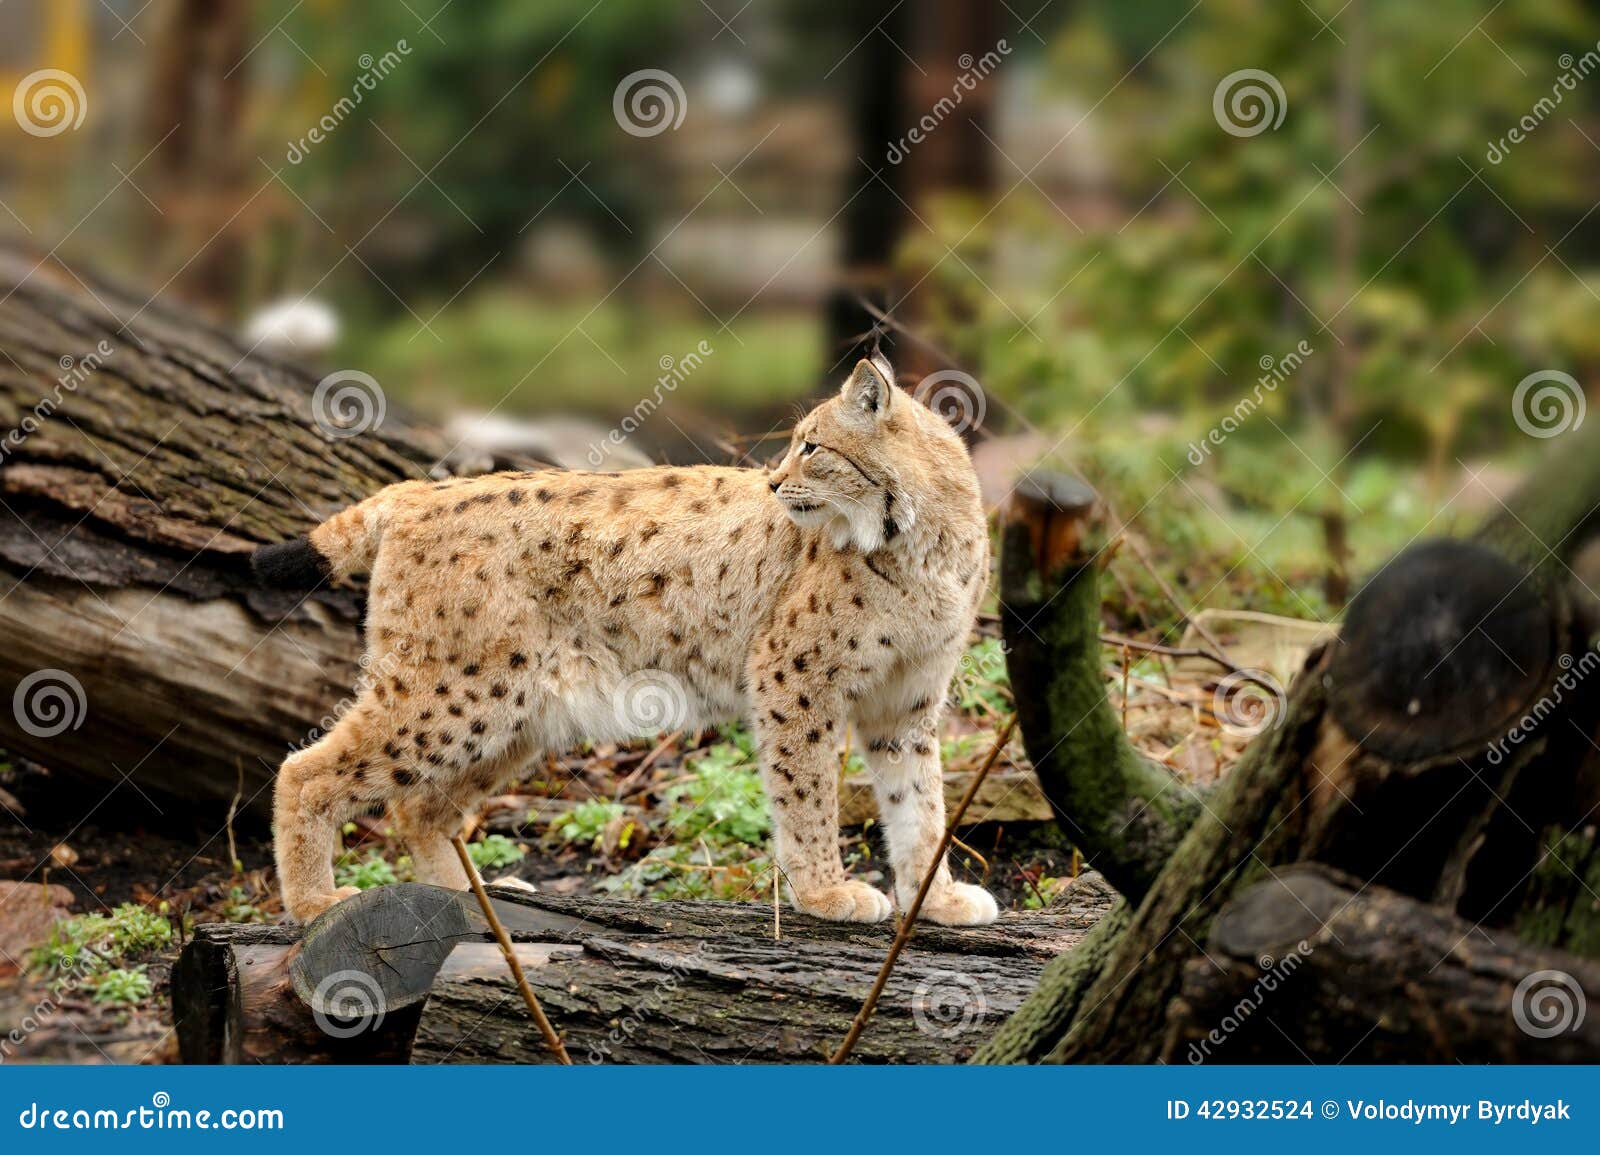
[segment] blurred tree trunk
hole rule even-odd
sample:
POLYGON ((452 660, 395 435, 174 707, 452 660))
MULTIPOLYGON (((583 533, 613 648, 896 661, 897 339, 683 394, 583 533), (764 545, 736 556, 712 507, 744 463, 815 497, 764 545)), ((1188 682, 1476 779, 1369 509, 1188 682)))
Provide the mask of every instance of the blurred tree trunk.
MULTIPOLYGON (((914 331, 957 331, 978 321, 970 301, 954 294, 940 294, 937 264, 956 260, 945 253, 946 243, 958 243, 964 258, 979 278, 991 277, 982 230, 962 243, 959 235, 942 239, 928 230, 939 225, 942 202, 965 197, 975 219, 989 210, 995 193, 993 100, 997 81, 991 76, 973 80, 975 64, 997 48, 1004 9, 988 0, 932 0, 912 25, 907 45, 915 63, 903 68, 906 118, 897 135, 903 135, 926 116, 938 119, 922 141, 906 148, 904 181, 910 217, 906 227, 913 240, 931 246, 927 268, 914 264, 898 278, 895 316, 914 331), (971 88, 961 83, 963 76, 971 80, 971 88)), ((976 377, 980 367, 969 358, 951 365, 951 355, 923 342, 911 341, 903 351, 897 369, 911 382, 943 368, 958 368, 976 377)), ((987 297, 988 289, 980 284, 975 294, 987 297)))
MULTIPOLYGON (((895 273, 895 260, 905 242, 933 241, 929 230, 938 200, 951 195, 969 195, 986 210, 994 189, 993 77, 975 80, 970 89, 960 81, 1001 39, 1001 8, 984 0, 935 0, 912 13, 908 6, 866 5, 858 8, 859 76, 852 105, 856 150, 862 167, 843 217, 845 234, 843 282, 830 311, 830 364, 851 354, 853 338, 874 328, 879 310, 915 334, 885 332, 899 372, 907 385, 952 363, 949 355, 920 336, 931 321, 972 322, 959 303, 950 306, 934 305, 935 280, 921 267, 895 273), (914 128, 924 136, 917 142, 907 137, 914 128), (923 119, 938 118, 930 131, 923 119), (862 296, 873 308, 862 308, 862 296)), ((943 247, 935 244, 934 263, 945 258, 943 247)))
POLYGON ((153 152, 143 169, 153 204, 149 238, 158 267, 174 277, 169 292, 219 318, 229 317, 237 307, 246 267, 249 218, 243 215, 250 199, 243 147, 253 5, 222 0, 166 0, 163 25, 155 41, 144 135, 153 152))
MULTIPOLYGON (((1365 192, 1360 154, 1365 116, 1362 87, 1365 52, 1363 0, 1350 0, 1339 54, 1335 139, 1341 171, 1333 175, 1341 194, 1334 200, 1334 283, 1339 312, 1329 327, 1334 340, 1326 410, 1335 451, 1342 455, 1352 448, 1351 420, 1356 408, 1352 393, 1360 366, 1360 327, 1350 322, 1360 269, 1360 204, 1365 192)), ((1331 473, 1331 488, 1322 517, 1328 568, 1323 586, 1330 607, 1342 608, 1350 596, 1348 511, 1340 482, 1350 474, 1342 457, 1331 473)))
MULTIPOLYGON (((905 58, 893 43, 904 35, 905 8, 884 3, 860 3, 848 8, 853 21, 844 33, 857 47, 849 107, 853 138, 853 154, 858 157, 842 192, 847 200, 841 216, 842 246, 840 281, 828 301, 826 366, 848 365, 871 348, 871 341, 862 339, 877 323, 872 309, 885 310, 890 302, 890 272, 895 249, 906 227, 902 170, 884 159, 889 143, 902 132, 901 95, 905 58), (862 306, 863 297, 873 308, 862 306)), ((884 336, 886 346, 894 348, 893 335, 884 336)))

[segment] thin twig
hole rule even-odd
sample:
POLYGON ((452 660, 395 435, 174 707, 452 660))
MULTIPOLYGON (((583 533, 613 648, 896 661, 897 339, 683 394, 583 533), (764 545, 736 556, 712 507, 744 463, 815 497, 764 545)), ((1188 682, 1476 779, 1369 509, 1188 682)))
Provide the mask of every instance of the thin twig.
POLYGON ((666 750, 678 741, 682 734, 682 730, 675 730, 660 739, 632 772, 617 785, 614 791, 614 797, 619 799, 626 795, 640 782, 666 750))
POLYGON ((899 928, 865 1001, 855 1017, 846 1036, 829 1060, 830 1065, 842 1064, 849 1056, 872 1014, 896 962, 911 936, 924 901, 954 839, 956 830, 982 784, 1009 740, 1016 725, 1016 718, 1013 714, 999 734, 987 758, 974 777, 948 824, 937 851, 921 881, 919 888, 909 908, 904 914, 899 928))
POLYGON ((1194 647, 1177 647, 1142 641, 1113 633, 1103 633, 1098 638, 1104 644, 1150 653, 1159 656, 1182 658, 1200 658, 1215 663, 1229 673, 1236 674, 1258 682, 1264 686, 1270 685, 1247 669, 1238 665, 1220 654, 1207 649, 1194 647))
POLYGON ((986 881, 992 868, 987 858, 981 853, 958 837, 952 837, 952 845, 964 851, 979 863, 982 869, 982 876, 986 881))
POLYGON ((1226 650, 1215 636, 1179 598, 1175 590, 1159 571, 1133 534, 1125 532, 1124 539, 1137 559, 1150 575, 1165 596, 1183 619, 1193 626, 1198 634, 1213 647, 1217 655, 1225 657, 1226 650))
POLYGON ((1122 664, 1121 671, 1122 675, 1121 696, 1121 726, 1125 732, 1127 725, 1128 695, 1130 669, 1130 649, 1125 644, 1122 648, 1122 664))
POLYGON ((237 852, 234 824, 243 791, 243 772, 242 759, 236 757, 236 767, 237 777, 236 790, 231 800, 226 819, 226 829, 230 868, 235 878, 242 873, 242 865, 237 852))
POLYGON ((563 1065, 572 1065, 572 1061, 561 1039, 546 1016, 522 969, 509 936, 495 911, 464 840, 458 834, 452 840, 473 891, 502 951, 509 969, 525 1003, 543 1035, 547 1047, 563 1065))

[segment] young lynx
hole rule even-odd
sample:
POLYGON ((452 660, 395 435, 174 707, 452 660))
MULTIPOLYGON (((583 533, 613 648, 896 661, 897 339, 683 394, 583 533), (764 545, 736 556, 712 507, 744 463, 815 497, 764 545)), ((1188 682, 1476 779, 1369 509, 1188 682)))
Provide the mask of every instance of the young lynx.
MULTIPOLYGON (((987 583, 988 539, 975 474, 964 446, 940 417, 894 386, 888 365, 863 359, 840 391, 801 420, 777 469, 653 468, 618 474, 539 472, 396 484, 325 522, 303 539, 257 551, 257 573, 278 585, 371 573, 367 625, 370 682, 330 733, 284 760, 275 788, 276 855, 287 910, 306 921, 355 890, 335 887, 331 864, 341 823, 365 808, 387 802, 422 880, 460 889, 467 884, 450 842, 465 813, 536 757, 585 741, 614 742, 657 727, 690 729, 748 715, 758 738, 763 781, 774 811, 774 852, 796 908, 827 919, 872 922, 890 915, 888 897, 845 873, 837 846, 839 748, 851 723, 873 778, 902 910, 908 906, 940 843, 945 820, 938 739, 940 709, 987 583)), ((981 924, 996 918, 996 901, 980 887, 956 883, 942 862, 921 914, 942 924, 981 924)))

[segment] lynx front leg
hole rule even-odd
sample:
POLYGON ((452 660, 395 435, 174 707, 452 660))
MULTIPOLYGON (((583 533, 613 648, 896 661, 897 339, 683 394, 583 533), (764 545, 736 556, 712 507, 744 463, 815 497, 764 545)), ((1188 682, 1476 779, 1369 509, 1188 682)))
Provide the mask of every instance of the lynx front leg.
POLYGON ((837 756, 841 713, 827 710, 833 696, 825 688, 797 686, 792 676, 783 684, 759 674, 756 726, 759 741, 763 779, 774 816, 773 852, 787 883, 792 902, 798 910, 832 921, 878 922, 888 917, 893 908, 885 895, 868 884, 851 879, 844 870, 838 847, 837 756))
MULTIPOLYGON (((937 704, 906 712, 895 720, 864 720, 859 723, 866 762, 872 777, 894 873, 897 904, 902 912, 908 910, 939 849, 946 827, 944 793, 938 742, 938 711, 937 704)), ((920 916, 945 925, 983 925, 994 921, 998 914, 997 901, 982 887, 953 881, 947 862, 940 859, 920 916)))

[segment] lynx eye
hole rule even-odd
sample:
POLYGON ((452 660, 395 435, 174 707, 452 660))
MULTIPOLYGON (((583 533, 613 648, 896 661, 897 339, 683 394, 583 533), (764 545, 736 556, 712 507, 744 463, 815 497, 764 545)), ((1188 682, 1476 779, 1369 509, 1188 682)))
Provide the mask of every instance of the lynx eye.
POLYGON ((815 453, 819 447, 817 444, 808 441, 802 443, 801 456, 808 457, 815 453))

